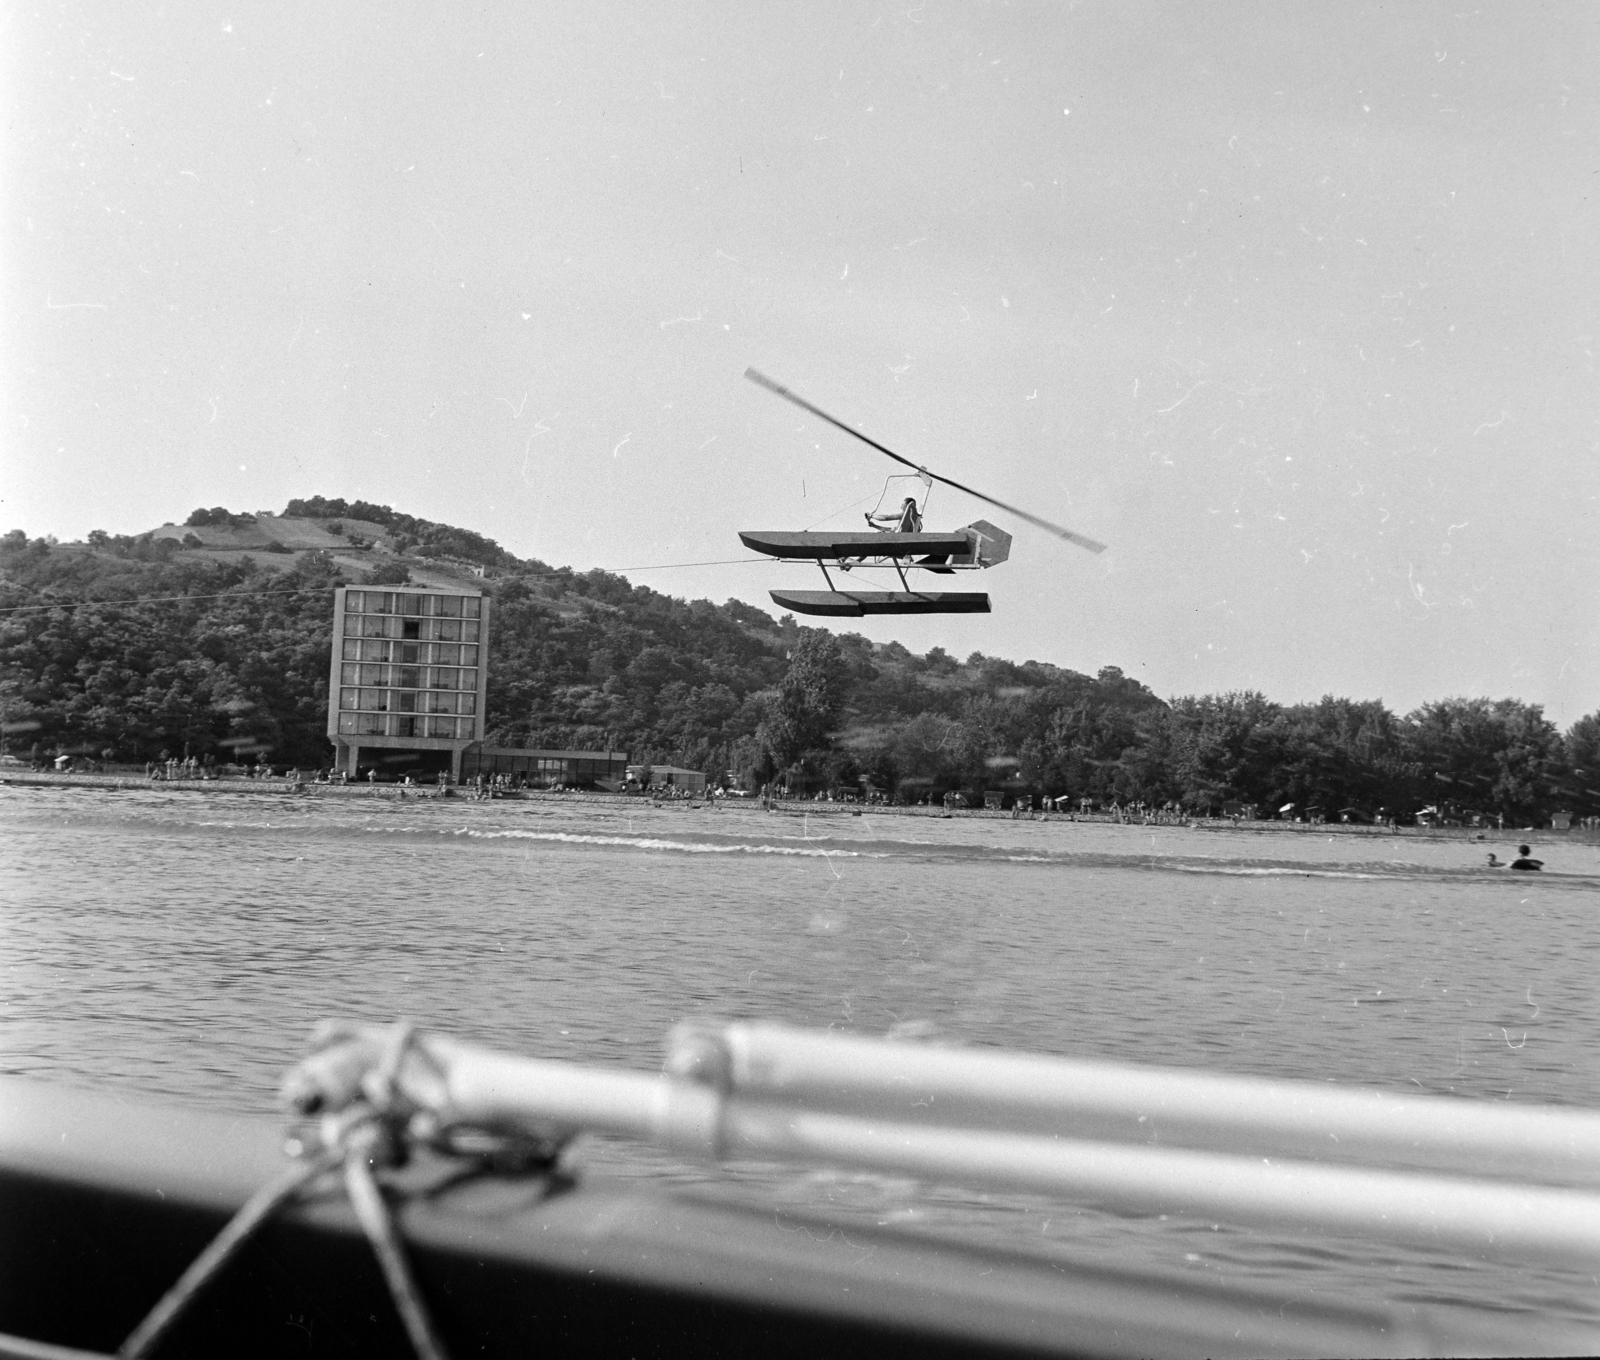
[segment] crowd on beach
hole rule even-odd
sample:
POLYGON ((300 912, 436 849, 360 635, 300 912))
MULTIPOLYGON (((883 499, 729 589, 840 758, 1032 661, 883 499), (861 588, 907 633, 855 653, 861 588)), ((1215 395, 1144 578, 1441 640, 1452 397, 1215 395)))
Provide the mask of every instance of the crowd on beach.
POLYGON ((880 808, 941 809, 948 813, 966 810, 1007 811, 1014 820, 1049 820, 1053 814, 1071 821, 1093 818, 1123 824, 1162 825, 1190 825, 1196 818, 1174 801, 1159 805, 1142 801, 1113 802, 1102 808, 1092 799, 1067 795, 1057 797, 1024 793, 1011 796, 987 794, 980 801, 953 789, 936 799, 926 794, 917 800, 897 800, 879 789, 847 790, 821 790, 810 793, 797 792, 786 786, 769 784, 761 789, 762 806, 775 807, 789 803, 828 803, 880 808))
MULTIPOLYGON (((950 816, 965 812, 1007 813, 1012 820, 1105 822, 1127 825, 1193 827, 1203 822, 1215 825, 1216 819, 1199 816, 1175 802, 1156 804, 1135 800, 1097 805, 1093 799, 1020 794, 1003 800, 993 794, 979 800, 951 789, 937 799, 925 794, 919 801, 898 800, 875 788, 802 791, 769 782, 759 790, 759 806, 776 811, 786 806, 827 804, 950 816)), ((326 767, 317 769, 279 768, 266 763, 220 763, 208 755, 146 761, 142 773, 151 783, 236 780, 288 783, 295 792, 309 792, 311 786, 390 785, 402 796, 462 797, 477 802, 527 793, 576 793, 580 790, 530 781, 524 773, 480 773, 458 782, 446 771, 381 776, 376 767, 365 769, 355 780, 346 772, 326 767)), ((714 787, 699 791, 680 785, 642 786, 632 779, 612 792, 647 797, 658 804, 685 803, 715 807, 719 801, 751 796, 742 790, 714 787)), ((108 755, 104 761, 80 755, 34 758, 30 773, 119 774, 108 755)), ((1313 809, 1309 815, 1260 819, 1253 808, 1227 811, 1221 820, 1233 826, 1266 827, 1328 825, 1313 809)), ((1489 853, 1486 868, 1536 872, 1544 867, 1524 843, 1510 862, 1489 853)), ((1600 817, 1573 818, 1570 829, 1600 832, 1600 817)), ((1401 828, 1393 818, 1384 817, 1369 828, 1399 834, 1401 828)), ((1358 830, 1347 814, 1340 819, 1344 829, 1358 830)), ((1424 821, 1424 827, 1458 824, 1424 821)), ((1485 840, 1486 826, 1474 839, 1485 840)))

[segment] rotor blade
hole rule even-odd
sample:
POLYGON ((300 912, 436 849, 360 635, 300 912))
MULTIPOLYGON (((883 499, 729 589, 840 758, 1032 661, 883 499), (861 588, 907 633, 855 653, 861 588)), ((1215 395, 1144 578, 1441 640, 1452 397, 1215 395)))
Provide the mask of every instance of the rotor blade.
POLYGON ((1096 554, 1105 551, 1107 545, 1053 523, 1035 515, 937 474, 929 472, 927 475, 949 486, 1017 517, 1034 526, 1096 554))
POLYGON ((815 406, 797 394, 752 368, 747 368, 744 376, 751 381, 816 416, 898 462, 917 471, 926 471, 914 463, 815 406))
POLYGON ((829 414, 753 368, 746 368, 746 378, 850 435, 894 460, 927 476, 1015 516, 1032 525, 1096 554, 1105 551, 1106 545, 963 485, 912 462, 829 414))

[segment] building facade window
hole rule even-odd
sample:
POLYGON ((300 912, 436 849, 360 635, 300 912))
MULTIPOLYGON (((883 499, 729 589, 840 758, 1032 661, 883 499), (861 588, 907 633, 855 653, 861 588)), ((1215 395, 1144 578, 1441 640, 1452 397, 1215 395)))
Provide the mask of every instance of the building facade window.
MULTIPOLYGON (((428 594, 405 592, 352 590, 346 592, 345 613, 359 615, 394 616, 417 619, 449 619, 476 620, 481 617, 481 597, 449 594, 428 594)), ((380 635, 402 636, 398 627, 394 632, 380 635)))
POLYGON ((428 643, 344 637, 341 644, 341 661, 417 665, 478 666, 480 658, 478 645, 473 644, 428 643))

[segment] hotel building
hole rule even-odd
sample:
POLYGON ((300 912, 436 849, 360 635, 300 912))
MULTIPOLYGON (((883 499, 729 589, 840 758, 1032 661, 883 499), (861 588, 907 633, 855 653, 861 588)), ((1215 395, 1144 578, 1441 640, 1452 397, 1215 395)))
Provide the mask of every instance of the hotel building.
POLYGON ((329 692, 328 736, 336 748, 336 767, 354 778, 363 766, 446 771, 460 781, 463 752, 483 739, 486 691, 489 602, 481 593, 419 588, 401 590, 340 587, 335 592, 334 631, 329 692))

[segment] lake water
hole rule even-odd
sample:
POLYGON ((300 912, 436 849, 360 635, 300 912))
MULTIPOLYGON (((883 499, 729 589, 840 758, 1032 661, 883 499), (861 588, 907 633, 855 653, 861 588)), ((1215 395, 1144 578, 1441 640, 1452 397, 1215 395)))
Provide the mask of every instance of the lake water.
MULTIPOLYGON (((316 1019, 395 1019, 535 1055, 657 1069, 667 1029, 686 1016, 765 1018, 872 1034, 910 1025, 950 1042, 1505 1101, 1600 1107, 1600 847, 1564 840, 1538 846, 1543 875, 1483 870, 1488 849, 1509 858, 1515 843, 901 816, 571 801, 479 802, 0 787, 0 1071, 124 1089, 230 1111, 276 1112, 275 1089, 316 1019)), ((847 1221, 894 1222, 1065 1253, 1207 1271, 1304 1295, 1387 1302, 1467 1328, 1516 1326, 1528 1349, 1600 1350, 1600 1282, 1590 1273, 1186 1222, 1130 1218, 1028 1197, 940 1192, 883 1177, 744 1166, 733 1179, 781 1205, 823 1207, 847 1221)), ((654 1153, 592 1140, 580 1158, 607 1172, 685 1179, 706 1175, 654 1153)))

